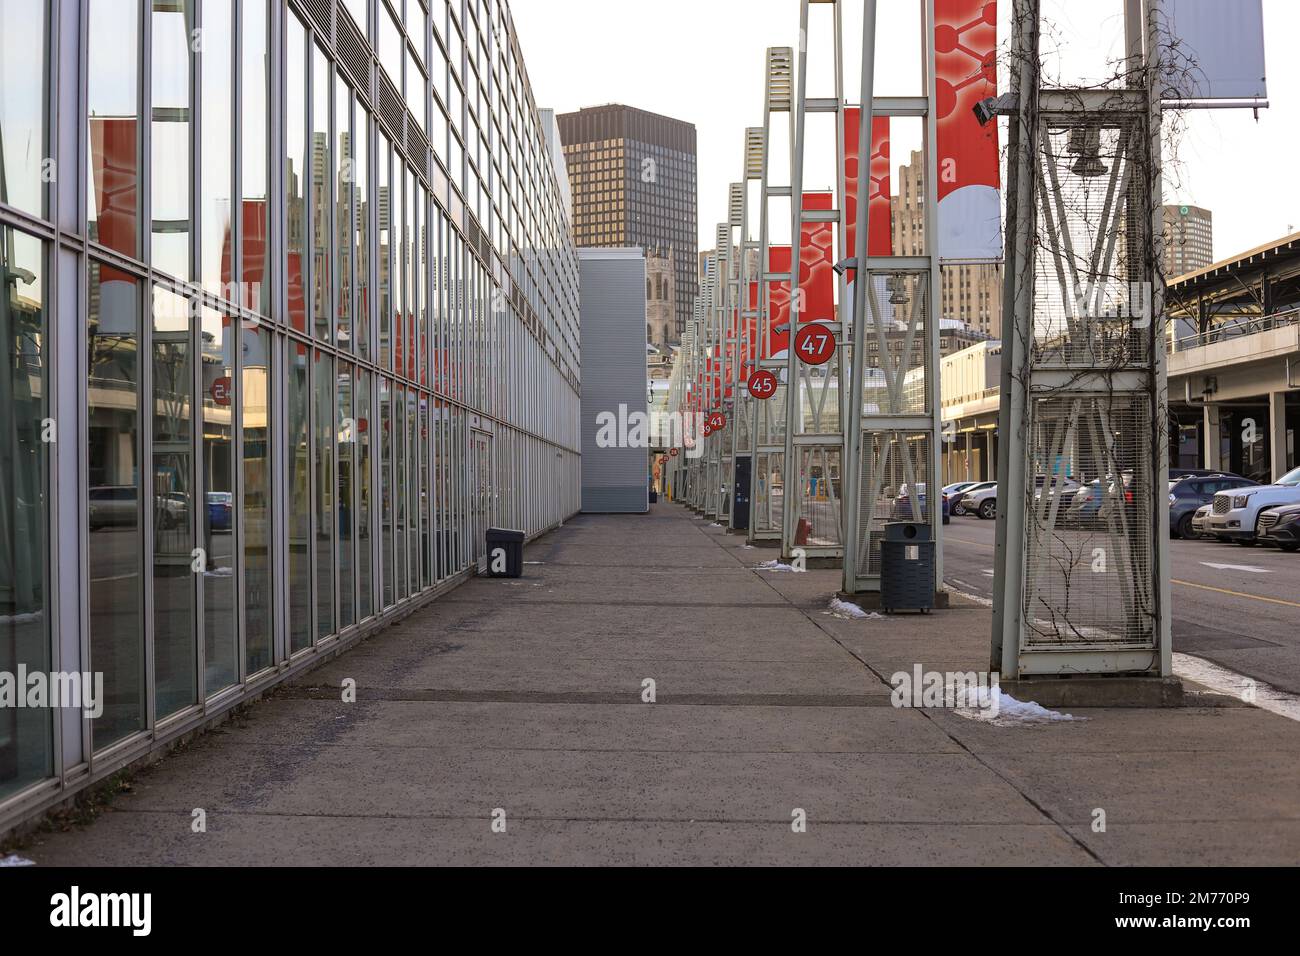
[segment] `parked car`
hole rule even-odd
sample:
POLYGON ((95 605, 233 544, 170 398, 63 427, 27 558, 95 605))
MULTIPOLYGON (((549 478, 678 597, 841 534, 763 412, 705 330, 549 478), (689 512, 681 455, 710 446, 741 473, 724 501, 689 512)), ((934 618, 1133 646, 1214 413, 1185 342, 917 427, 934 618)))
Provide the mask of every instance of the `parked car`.
POLYGON ((1171 481, 1177 480, 1188 477, 1206 477, 1218 475, 1229 475, 1233 477, 1241 477, 1221 470, 1193 468, 1170 468, 1168 471, 1168 476, 1171 481))
POLYGON ((232 526, 233 496, 232 492, 207 492, 206 495, 209 530, 214 531, 230 531, 232 526))
POLYGON ((1283 505, 1300 504, 1300 467, 1288 473, 1272 485, 1261 485, 1218 492, 1214 497, 1210 525, 1212 533, 1243 546, 1253 546, 1257 541, 1259 515, 1264 509, 1283 505))
MULTIPOLYGON (((107 527, 127 527, 136 526, 140 519, 137 506, 137 490, 135 486, 96 486, 88 489, 88 525, 91 532, 107 527)), ((167 529, 179 527, 185 522, 189 506, 185 494, 173 492, 154 496, 158 526, 167 529)))
POLYGON ((1266 508, 1260 514, 1258 520, 1258 537, 1261 542, 1275 545, 1285 552, 1294 552, 1300 549, 1300 503, 1278 507, 1266 508))
POLYGON ((988 489, 996 487, 996 482, 990 481, 968 483, 952 495, 951 513, 955 516, 962 516, 969 513, 965 507, 964 502, 965 497, 988 489))
POLYGON ((1191 526, 1194 537, 1208 537, 1212 536, 1209 528, 1209 521, 1212 511, 1212 504, 1206 504, 1197 509, 1192 518, 1191 526))
POLYGON ((962 512, 975 514, 982 519, 988 520, 996 517, 997 484, 994 482, 984 483, 985 487, 965 493, 961 501, 962 512))
POLYGON ((1253 480, 1225 473, 1202 476, 1188 476, 1170 482, 1168 498, 1170 509, 1170 530, 1172 536, 1183 538, 1194 538, 1193 520, 1196 512, 1204 505, 1211 504, 1217 492, 1258 485, 1253 480))
MULTIPOLYGON (((925 518, 927 505, 926 483, 918 482, 916 486, 918 503, 916 517, 914 517, 908 485, 904 483, 900 485, 893 504, 893 516, 895 520, 911 521, 925 518)), ((943 493, 941 497, 942 507, 942 521, 947 524, 949 518, 949 501, 947 493, 943 493)))
POLYGON ((1080 487, 1080 483, 1072 477, 1066 476, 1050 476, 1036 476, 1034 496, 1035 502, 1040 502, 1045 489, 1049 497, 1053 497, 1060 493, 1062 504, 1068 504, 1080 487))

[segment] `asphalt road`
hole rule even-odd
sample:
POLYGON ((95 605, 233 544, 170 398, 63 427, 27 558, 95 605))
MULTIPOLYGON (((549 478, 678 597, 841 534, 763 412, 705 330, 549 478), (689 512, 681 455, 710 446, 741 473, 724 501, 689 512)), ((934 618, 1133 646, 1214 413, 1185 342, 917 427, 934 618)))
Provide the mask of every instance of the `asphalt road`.
MULTIPOLYGON (((1169 543, 1172 562, 1173 650, 1192 654, 1287 691, 1300 694, 1300 553, 1288 554, 1272 548, 1249 548, 1212 541, 1174 539, 1169 543)), ((944 575, 946 583, 962 591, 984 597, 992 597, 994 558, 995 522, 972 517, 954 517, 944 529, 944 575)))

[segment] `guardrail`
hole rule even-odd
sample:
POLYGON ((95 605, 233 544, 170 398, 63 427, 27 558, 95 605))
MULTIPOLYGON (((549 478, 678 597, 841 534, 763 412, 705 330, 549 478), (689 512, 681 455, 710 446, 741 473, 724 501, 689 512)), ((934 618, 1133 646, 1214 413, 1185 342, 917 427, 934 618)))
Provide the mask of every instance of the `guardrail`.
MULTIPOLYGON (((1180 337, 1174 334, 1171 343, 1171 351, 1182 352, 1229 340, 1257 334, 1282 328, 1300 325, 1300 309, 1262 316, 1243 316, 1215 325, 1206 331, 1180 337)), ((1176 334, 1177 325, 1170 326, 1176 334)))

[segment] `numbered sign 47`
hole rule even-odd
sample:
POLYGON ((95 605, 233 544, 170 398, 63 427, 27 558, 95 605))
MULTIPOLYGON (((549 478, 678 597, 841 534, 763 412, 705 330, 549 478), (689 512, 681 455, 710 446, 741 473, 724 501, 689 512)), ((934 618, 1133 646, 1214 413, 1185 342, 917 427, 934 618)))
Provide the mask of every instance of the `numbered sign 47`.
POLYGON ((832 331, 824 325, 813 322, 801 327, 795 336, 795 350, 798 358, 806 364, 816 366, 822 365, 828 362, 834 354, 836 346, 836 340, 832 331))
POLYGON ((775 393, 779 380, 771 370, 757 370, 750 378, 748 382, 748 390, 755 399, 765 400, 772 397, 775 393))

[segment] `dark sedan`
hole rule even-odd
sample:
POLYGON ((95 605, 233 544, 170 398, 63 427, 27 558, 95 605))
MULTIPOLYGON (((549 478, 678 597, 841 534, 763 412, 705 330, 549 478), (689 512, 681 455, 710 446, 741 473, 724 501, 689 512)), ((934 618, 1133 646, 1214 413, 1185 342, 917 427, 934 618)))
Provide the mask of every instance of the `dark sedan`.
POLYGON ((1300 550, 1300 505, 1292 504, 1263 509, 1259 515, 1257 539, 1263 543, 1275 545, 1288 553, 1300 550))

